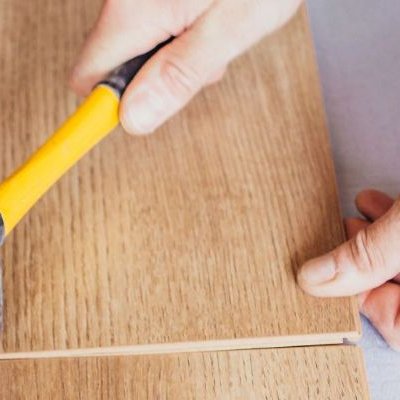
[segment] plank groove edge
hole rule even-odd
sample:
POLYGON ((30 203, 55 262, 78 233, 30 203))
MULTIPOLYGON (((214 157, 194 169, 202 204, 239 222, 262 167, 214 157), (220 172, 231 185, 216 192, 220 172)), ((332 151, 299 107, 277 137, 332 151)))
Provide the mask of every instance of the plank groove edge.
POLYGON ((148 345, 114 346, 110 347, 89 348, 43 351, 0 353, 0 360, 25 359, 66 358, 75 357, 119 356, 122 355, 141 355, 164 354, 221 351, 263 349, 274 348, 297 347, 315 345, 330 345, 343 344, 344 340, 355 341, 359 339, 359 332, 349 332, 343 334, 315 335, 283 336, 260 338, 243 338, 231 340, 224 340, 201 342, 164 343, 148 345))

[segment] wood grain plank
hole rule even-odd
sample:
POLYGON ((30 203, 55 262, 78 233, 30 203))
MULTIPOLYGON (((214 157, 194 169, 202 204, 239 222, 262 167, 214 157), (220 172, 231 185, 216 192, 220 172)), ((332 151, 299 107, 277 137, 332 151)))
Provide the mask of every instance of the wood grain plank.
MULTIPOLYGON (((130 353, 233 348, 341 342, 344 337, 358 336, 359 322, 354 299, 316 299, 306 296, 295 284, 295 271, 304 260, 331 249, 343 239, 334 173, 326 131, 317 73, 304 9, 286 29, 265 40, 232 65, 224 82, 206 90, 193 101, 188 108, 150 138, 131 137, 118 131, 100 145, 54 187, 17 228, 4 246, 5 328, 2 337, 3 358, 33 352, 65 352, 117 347, 130 353)), ((0 74, 2 78, 0 125, 0 174, 3 178, 22 162, 76 107, 78 101, 65 85, 67 75, 78 49, 98 11, 99 1, 0 0, 0 74)))
POLYGON ((267 399, 272 400, 311 399, 368 399, 366 380, 361 351, 354 347, 333 346, 327 347, 292 348, 284 349, 202 353, 171 355, 114 357, 68 359, 0 361, 0 398, 5 400, 76 399, 183 399, 187 400, 196 399, 267 399))

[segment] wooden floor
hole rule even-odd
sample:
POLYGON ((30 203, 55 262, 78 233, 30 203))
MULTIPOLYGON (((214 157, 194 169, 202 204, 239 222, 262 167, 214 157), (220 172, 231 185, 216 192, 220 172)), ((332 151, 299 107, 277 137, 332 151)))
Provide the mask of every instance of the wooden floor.
MULTIPOLYGON (((288 346, 336 343, 359 336, 360 325, 355 299, 316 299, 305 295, 295 284, 295 271, 306 259, 329 250, 343 240, 334 171, 327 137, 317 73, 304 9, 287 28, 261 43, 233 64, 225 81, 202 92, 188 108, 150 138, 132 138, 118 130, 69 173, 39 203, 6 241, 4 249, 5 324, 0 343, 0 399, 16 399, 368 399, 362 356, 357 347, 336 345, 297 348, 288 346)), ((7 176, 76 108, 78 101, 64 84, 74 58, 99 9, 100 1, 0 0, 0 75, 3 83, 0 93, 0 178, 7 176)))
MULTIPOLYGON (((139 138, 116 132, 99 146, 54 187, 7 240, 4 247, 5 327, 2 336, 2 358, 117 353, 143 353, 281 346, 305 344, 340 343, 344 337, 356 337, 359 333, 359 319, 354 299, 314 299, 304 294, 295 283, 295 271, 306 259, 331 249, 343 239, 334 173, 327 136, 313 52, 304 11, 287 28, 263 42, 231 66, 228 76, 222 83, 206 90, 160 131, 148 138, 139 138)), ((75 109, 77 101, 64 84, 70 66, 97 12, 98 1, 0 0, 0 73, 3 82, 0 94, 0 144, 3 156, 0 161, 0 175, 5 176, 15 168, 75 109)))
POLYGON ((365 376, 360 366, 363 362, 360 350, 353 347, 333 346, 329 347, 318 347, 202 353, 148 356, 106 357, 94 358, 4 361, 0 361, 0 399, 31 400, 50 399, 54 400, 83 399, 183 399, 187 400, 194 399, 208 400, 213 399, 277 399, 309 400, 334 399, 367 399, 365 376))

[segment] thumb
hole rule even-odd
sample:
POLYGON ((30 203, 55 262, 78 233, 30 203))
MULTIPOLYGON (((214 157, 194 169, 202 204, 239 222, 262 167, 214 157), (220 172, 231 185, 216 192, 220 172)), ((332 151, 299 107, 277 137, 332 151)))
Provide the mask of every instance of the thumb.
POLYGON ((304 290, 312 295, 324 297, 345 296, 356 294, 372 289, 395 277, 400 271, 400 202, 399 199, 385 215, 374 223, 363 229, 353 238, 328 254, 310 261, 303 265, 298 274, 298 283, 304 290))
POLYGON ((253 1, 249 7, 246 0, 238 3, 243 7, 236 6, 233 11, 231 1, 226 0, 216 3, 196 20, 192 26, 181 34, 171 43, 162 49, 148 61, 128 87, 122 99, 120 114, 121 123, 128 132, 135 133, 148 133, 153 131, 170 117, 186 105, 193 96, 204 86, 215 79, 233 59, 257 41, 265 34, 275 30, 292 15, 298 5, 298 1, 290 1, 291 7, 287 7, 282 11, 283 6, 279 7, 274 2, 275 13, 270 12, 272 7, 270 2, 263 2, 253 1), (244 18, 240 11, 245 7, 251 15, 244 18), (275 14, 281 16, 282 12, 286 18, 273 18, 275 14), (248 26, 250 21, 254 22, 252 26, 248 26), (269 18, 264 17, 270 14, 269 18))
POLYGON ((207 60, 210 56, 210 46, 201 38, 191 31, 187 31, 161 50, 149 60, 126 90, 122 99, 120 114, 121 123, 128 132, 139 134, 152 132, 160 125, 185 105, 204 85, 213 80, 224 71, 226 65, 223 59, 211 63, 207 60))
POLYGON ((121 123, 128 132, 139 134, 149 133, 153 131, 175 113, 186 105, 189 101, 203 86, 220 78, 225 70, 227 61, 222 57, 210 63, 211 52, 210 45, 194 34, 187 32, 176 39, 159 52, 146 64, 128 87, 122 99, 120 115, 121 123))

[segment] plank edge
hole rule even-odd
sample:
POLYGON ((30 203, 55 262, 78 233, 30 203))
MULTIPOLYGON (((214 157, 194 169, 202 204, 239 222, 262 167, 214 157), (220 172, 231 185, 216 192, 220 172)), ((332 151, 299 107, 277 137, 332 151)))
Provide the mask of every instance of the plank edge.
POLYGON ((356 341, 360 338, 360 333, 355 331, 341 333, 305 335, 256 338, 250 338, 223 340, 196 342, 184 342, 120 346, 85 348, 57 350, 41 351, 0 353, 0 360, 27 359, 61 358, 80 357, 113 356, 132 355, 145 355, 158 354, 204 352, 213 351, 225 351, 261 349, 312 346, 342 344, 345 340, 356 341))

